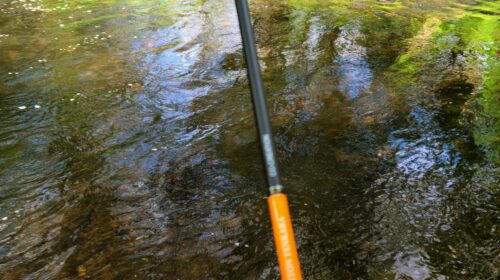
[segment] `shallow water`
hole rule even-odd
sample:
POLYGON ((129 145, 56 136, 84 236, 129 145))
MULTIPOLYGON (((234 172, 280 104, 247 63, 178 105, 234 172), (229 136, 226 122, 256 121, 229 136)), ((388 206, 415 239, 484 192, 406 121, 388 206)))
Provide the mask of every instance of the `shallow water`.
MULTIPOLYGON (((5 279, 279 279, 265 200, 266 193, 233 0, 95 1, 0 1, 0 275, 5 279)), ((489 69, 498 58, 498 6, 492 1, 253 1, 251 5, 283 179, 289 198, 305 279, 494 279, 499 276, 499 174, 494 152, 481 138, 489 130, 472 121, 489 108, 479 101, 489 69), (492 37, 472 35, 457 27, 439 36, 438 28, 458 25, 467 16, 489 27, 493 21, 492 37), (463 45, 479 48, 462 52, 463 45)))

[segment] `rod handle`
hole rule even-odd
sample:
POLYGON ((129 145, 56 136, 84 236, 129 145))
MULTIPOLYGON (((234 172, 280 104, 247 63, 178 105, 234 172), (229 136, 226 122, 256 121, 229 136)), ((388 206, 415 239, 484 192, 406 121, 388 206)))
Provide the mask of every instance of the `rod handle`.
POLYGON ((280 193, 278 194, 273 194, 268 197, 268 202, 271 218, 275 243, 282 280, 302 280, 302 275, 295 241, 292 226, 287 197, 285 194, 280 193))

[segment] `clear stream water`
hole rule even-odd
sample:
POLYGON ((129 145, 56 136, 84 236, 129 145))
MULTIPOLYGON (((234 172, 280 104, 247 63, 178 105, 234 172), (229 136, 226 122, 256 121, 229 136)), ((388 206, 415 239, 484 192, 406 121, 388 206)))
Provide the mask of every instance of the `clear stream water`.
MULTIPOLYGON (((0 279, 279 279, 265 198, 266 193, 233 0, 96 1, 0 0, 0 279)), ((444 51, 406 70, 397 67, 406 57, 425 57, 437 25, 469 15, 498 23, 499 12, 491 1, 253 1, 251 5, 282 175, 289 198, 305 279, 498 279, 500 263, 498 167, 482 146, 475 143, 474 129, 462 122, 476 109, 466 110, 481 88, 482 65, 486 63, 481 53, 463 53, 447 47, 460 41, 453 30, 440 42, 444 51)), ((483 40, 485 50, 499 42, 483 40)))

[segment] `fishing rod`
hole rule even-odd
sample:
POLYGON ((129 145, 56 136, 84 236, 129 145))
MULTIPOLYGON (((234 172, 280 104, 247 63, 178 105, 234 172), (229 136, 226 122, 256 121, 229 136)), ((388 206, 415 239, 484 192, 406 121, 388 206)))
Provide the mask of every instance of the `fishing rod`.
POLYGON ((251 90, 254 112, 260 140, 269 191, 268 203, 271 218, 277 256, 282 280, 301 280, 302 278, 299 260, 294 237, 288 204, 287 196, 282 192, 283 190, 278 171, 276 155, 272 139, 271 127, 267 111, 263 84, 260 73, 260 69, 249 9, 247 0, 235 0, 241 33, 244 54, 247 66, 247 73, 251 90))

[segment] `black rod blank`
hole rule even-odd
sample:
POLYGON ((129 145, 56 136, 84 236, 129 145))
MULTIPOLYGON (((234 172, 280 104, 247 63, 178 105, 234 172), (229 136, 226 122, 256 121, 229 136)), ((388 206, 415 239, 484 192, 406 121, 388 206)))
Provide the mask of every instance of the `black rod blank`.
POLYGON ((245 59, 247 66, 247 73, 251 90, 254 112, 258 129, 262 151, 265 162, 265 167, 270 194, 281 193, 282 187, 279 176, 276 155, 272 136, 271 127, 267 111, 265 95, 262 79, 260 73, 260 69, 252 26, 248 3, 247 0, 235 0, 238 16, 245 59))

